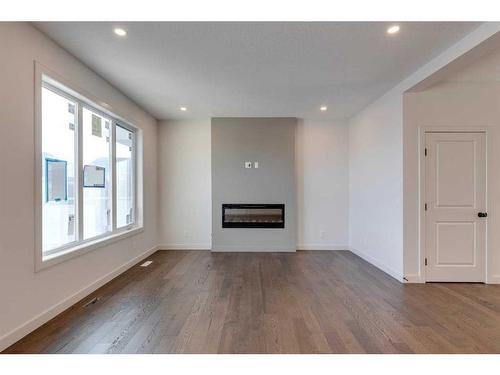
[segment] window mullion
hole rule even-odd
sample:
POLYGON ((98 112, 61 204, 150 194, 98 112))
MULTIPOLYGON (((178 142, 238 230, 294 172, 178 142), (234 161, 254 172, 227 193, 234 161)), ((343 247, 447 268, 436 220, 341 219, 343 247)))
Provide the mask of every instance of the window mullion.
POLYGON ((137 131, 133 131, 132 134, 132 190, 133 188, 132 195, 132 211, 131 224, 133 225, 137 224, 137 192, 138 194, 137 176, 137 131))
POLYGON ((111 196, 112 208, 111 207, 112 215, 112 231, 114 232, 117 228, 117 198, 116 167, 116 121, 112 118, 110 131, 111 137, 111 142, 110 140, 111 148, 111 171, 112 181, 111 183, 112 187, 111 191, 112 197, 111 196))
POLYGON ((76 155, 77 174, 76 172, 77 180, 77 226, 78 224, 77 237, 78 241, 83 240, 83 225, 84 221, 83 214, 84 216, 83 207, 83 107, 81 103, 82 102, 78 102, 77 134, 76 141, 77 145, 76 150, 76 155))

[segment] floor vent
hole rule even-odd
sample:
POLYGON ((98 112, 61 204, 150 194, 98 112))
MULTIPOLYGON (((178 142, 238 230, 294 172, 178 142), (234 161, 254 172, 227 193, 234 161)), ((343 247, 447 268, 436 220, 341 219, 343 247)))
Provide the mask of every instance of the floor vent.
POLYGON ((148 267, 151 263, 152 265, 153 261, 149 261, 151 260, 147 261, 142 264, 141 263, 141 267, 148 267))
POLYGON ((88 306, 96 304, 100 299, 99 297, 96 297, 92 299, 86 303, 85 303, 83 307, 88 307, 88 306))

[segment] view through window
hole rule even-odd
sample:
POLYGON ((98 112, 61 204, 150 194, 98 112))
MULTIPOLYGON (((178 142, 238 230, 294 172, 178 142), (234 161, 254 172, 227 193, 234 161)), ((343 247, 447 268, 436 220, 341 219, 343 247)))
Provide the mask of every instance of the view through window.
POLYGON ((133 207, 134 185, 132 182, 134 180, 133 175, 133 157, 134 133, 119 125, 116 128, 116 183, 117 187, 116 191, 117 195, 117 227, 120 228, 128 225, 133 222, 133 207))
POLYGON ((82 131, 83 139, 83 171, 84 175, 83 188, 83 216, 84 220, 83 225, 84 239, 95 237, 103 234, 112 230, 111 223, 111 181, 110 170, 111 148, 110 136, 111 120, 96 113, 86 108, 83 108, 83 127, 82 131), (95 180, 90 178, 95 173, 95 180), (101 172, 96 172, 96 169, 101 172))
POLYGON ((42 140, 42 159, 43 239, 43 249, 48 250, 60 247, 76 240, 75 216, 76 212, 76 190, 75 179, 76 171, 75 156, 76 134, 75 130, 76 118, 76 103, 46 88, 42 88, 42 121, 43 125, 42 140))
POLYGON ((125 124, 111 116, 104 114, 97 109, 44 81, 41 94, 42 154, 41 162, 42 174, 42 255, 52 255, 92 240, 106 237, 132 227, 135 223, 135 194, 137 181, 135 172, 136 156, 135 128, 125 124))

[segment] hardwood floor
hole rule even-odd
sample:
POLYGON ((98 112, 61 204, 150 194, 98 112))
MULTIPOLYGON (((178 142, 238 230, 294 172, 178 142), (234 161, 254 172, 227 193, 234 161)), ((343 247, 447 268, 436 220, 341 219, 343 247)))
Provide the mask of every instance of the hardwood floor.
POLYGON ((348 251, 302 251, 295 253, 211 253, 207 251, 160 251, 148 258, 154 261, 149 267, 134 267, 6 350, 5 353, 481 353, 500 352, 500 286, 477 284, 402 284, 348 251), (96 303, 83 306, 94 298, 99 298, 96 303))

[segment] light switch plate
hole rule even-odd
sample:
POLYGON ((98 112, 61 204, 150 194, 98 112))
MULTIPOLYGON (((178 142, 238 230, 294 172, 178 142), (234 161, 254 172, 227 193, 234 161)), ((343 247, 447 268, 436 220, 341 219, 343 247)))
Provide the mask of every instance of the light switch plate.
POLYGON ((254 168, 259 168, 259 162, 254 162, 254 168))
POLYGON ((252 162, 245 162, 245 168, 247 169, 252 168, 252 162))

